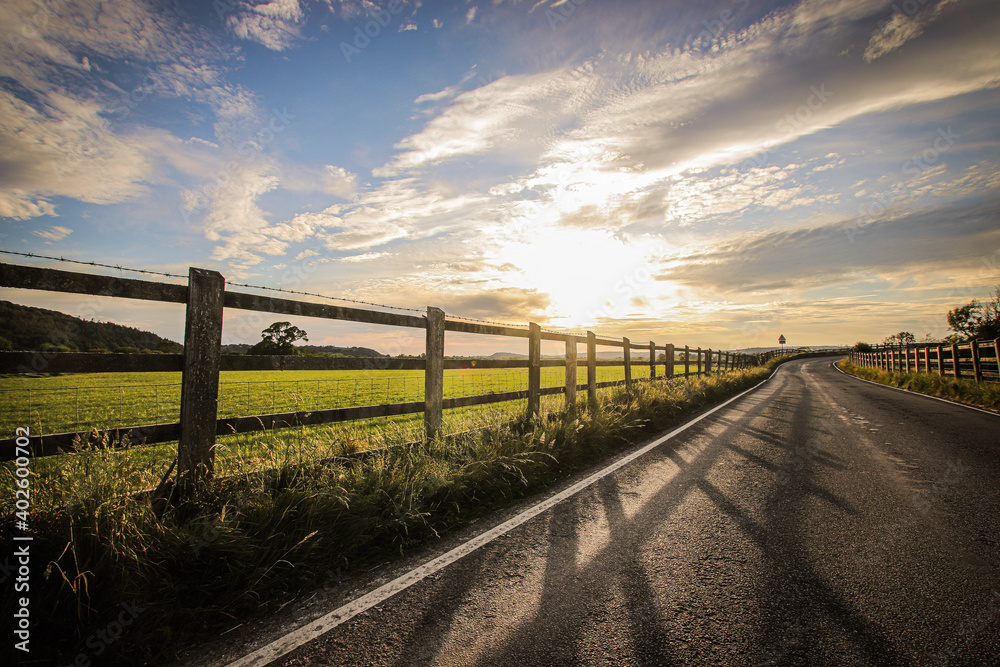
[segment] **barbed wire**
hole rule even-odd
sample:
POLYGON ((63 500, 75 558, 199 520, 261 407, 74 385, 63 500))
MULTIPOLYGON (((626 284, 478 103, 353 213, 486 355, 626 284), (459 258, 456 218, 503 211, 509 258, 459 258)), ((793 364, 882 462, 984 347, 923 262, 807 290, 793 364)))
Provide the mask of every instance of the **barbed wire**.
MULTIPOLYGON (((425 313, 422 309, 390 305, 345 297, 336 297, 323 294, 261 285, 256 285, 226 280, 227 285, 312 297, 380 308, 384 309, 418 313, 425 313)), ((149 275, 154 275, 187 280, 188 276, 146 269, 140 269, 91 261, 85 261, 68 258, 0 249, 0 253, 30 258, 34 258, 132 272, 149 275)), ((448 319, 459 320, 506 327, 527 328, 528 324, 495 321, 445 313, 448 319)), ((585 332, 570 330, 556 330, 544 328, 540 330, 547 333, 586 336, 585 332)), ((594 333, 599 337, 609 337, 598 333, 594 333)))
POLYGON ((174 278, 186 279, 187 276, 180 275, 146 269, 138 269, 116 265, 105 264, 92 261, 84 261, 61 257, 48 256, 36 253, 26 253, 0 249, 0 253, 25 257, 30 258, 36 258, 97 267, 107 268, 122 271, 127 271, 150 275, 157 275, 174 278))

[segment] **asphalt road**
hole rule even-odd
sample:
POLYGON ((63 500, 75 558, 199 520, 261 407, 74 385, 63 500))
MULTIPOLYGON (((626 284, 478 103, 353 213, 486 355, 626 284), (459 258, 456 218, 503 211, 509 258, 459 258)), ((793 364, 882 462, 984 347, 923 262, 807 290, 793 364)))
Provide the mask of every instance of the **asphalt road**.
MULTIPOLYGON (((611 474, 445 568, 276 660, 275 665, 767 665, 774 664, 979 665, 1000 663, 1000 417, 869 384, 838 373, 829 357, 786 363, 769 382, 611 474)), ((257 630, 212 653, 220 665, 238 658, 292 628, 297 621, 286 619, 282 630, 257 630)), ((308 621, 345 602, 343 591, 298 613, 308 621)))

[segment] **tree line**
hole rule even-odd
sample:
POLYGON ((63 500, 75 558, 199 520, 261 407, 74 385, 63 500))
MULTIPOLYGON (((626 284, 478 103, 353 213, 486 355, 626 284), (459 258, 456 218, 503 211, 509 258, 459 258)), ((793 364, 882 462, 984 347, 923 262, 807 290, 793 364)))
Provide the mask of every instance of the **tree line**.
POLYGON ((183 346, 153 333, 130 327, 107 322, 86 320, 56 311, 20 305, 0 300, 0 350, 36 350, 60 352, 173 353, 183 352, 183 346))

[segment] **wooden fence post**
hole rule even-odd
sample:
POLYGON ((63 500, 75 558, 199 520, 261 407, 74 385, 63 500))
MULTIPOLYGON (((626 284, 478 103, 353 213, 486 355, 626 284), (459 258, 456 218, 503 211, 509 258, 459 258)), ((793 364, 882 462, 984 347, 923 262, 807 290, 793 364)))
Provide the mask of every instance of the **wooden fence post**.
POLYGON ((588 399, 588 406, 591 411, 596 411, 597 407, 596 352, 596 335, 591 331, 587 331, 587 359, 588 377, 587 381, 588 399))
POLYGON ((696 376, 701 376, 703 372, 702 359, 702 350, 699 345, 697 349, 697 369, 696 376))
POLYGON ((951 347, 952 353, 953 372, 953 376, 957 379, 961 377, 961 372, 959 360, 960 360, 958 345, 957 343, 953 343, 951 347))
POLYGON ((937 348, 937 363, 938 371, 939 375, 943 377, 945 374, 943 360, 943 346, 939 345, 937 348))
POLYGON ((528 405, 527 409, 529 419, 538 416, 540 412, 540 394, 541 384, 540 380, 541 362, 541 328, 535 323, 529 323, 528 374, 528 405))
POLYGON ((575 339, 570 340, 568 338, 565 344, 565 406, 567 411, 575 410, 577 397, 577 343, 575 339))
POLYGON ((685 345, 685 373, 684 371, 685 378, 690 378, 690 361, 689 357, 690 353, 690 349, 688 345, 685 345))
POLYGON ((705 374, 710 376, 712 368, 712 357, 713 353, 710 347, 706 354, 706 361, 705 374))
POLYGON ((665 374, 668 379, 672 379, 675 373, 674 364, 674 344, 667 344, 665 348, 665 356, 666 360, 665 365, 665 374))
POLYGON ((180 409, 180 432, 178 450, 178 480, 184 486, 212 476, 214 469, 214 449, 216 433, 225 280, 219 272, 191 267, 189 271, 188 295, 186 309, 183 368, 180 409))
POLYGON ((631 391, 632 387, 631 356, 630 340, 626 337, 623 337, 623 350, 625 378, 625 386, 627 391, 631 391))
POLYGON ((1000 382, 1000 339, 993 339, 994 346, 995 362, 997 373, 998 382, 1000 382))
POLYGON ((437 439, 441 435, 443 403, 444 354, 445 332, 445 312, 439 308, 427 306, 426 321, 425 380, 424 415, 425 436, 427 442, 437 439))
POLYGON ((649 353, 650 357, 649 361, 650 371, 650 379, 652 380, 656 378, 655 342, 651 341, 649 343, 649 353))
POLYGON ((978 340, 974 339, 970 343, 970 348, 974 374, 975 379, 977 383, 981 383, 983 379, 979 351, 978 340))
POLYGON ((911 370, 910 357, 909 351, 910 353, 910 348, 908 345, 902 348, 903 353, 905 356, 905 372, 910 374, 911 370))

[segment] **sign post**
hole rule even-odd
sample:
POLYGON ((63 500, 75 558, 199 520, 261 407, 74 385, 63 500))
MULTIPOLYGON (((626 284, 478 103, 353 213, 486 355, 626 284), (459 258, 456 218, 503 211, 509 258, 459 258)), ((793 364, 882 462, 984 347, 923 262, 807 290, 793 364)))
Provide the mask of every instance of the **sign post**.
POLYGON ((786 342, 786 339, 783 334, 779 335, 779 339, 778 340, 780 346, 781 344, 781 352, 783 355, 783 348, 786 342))

